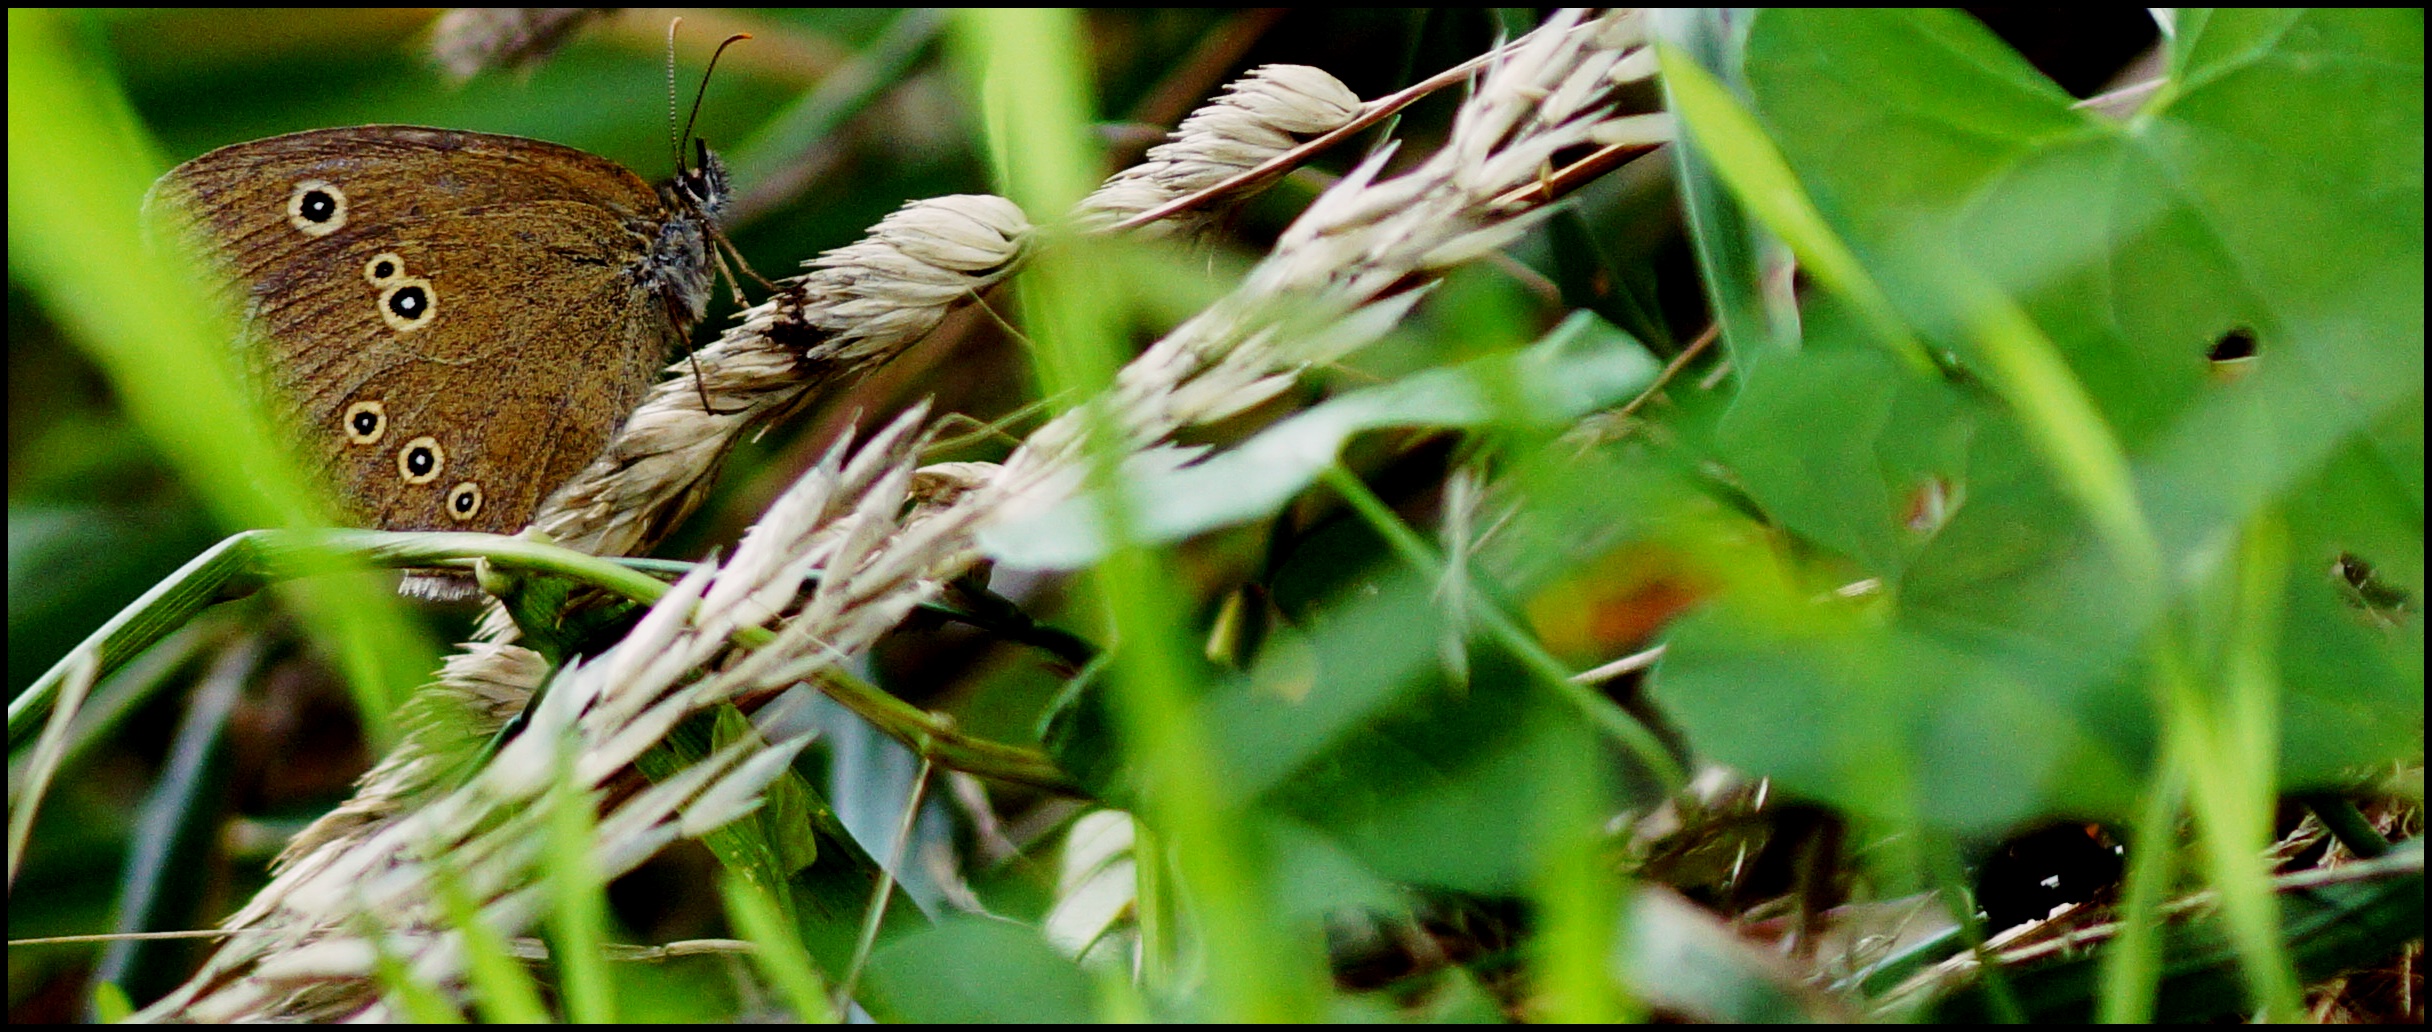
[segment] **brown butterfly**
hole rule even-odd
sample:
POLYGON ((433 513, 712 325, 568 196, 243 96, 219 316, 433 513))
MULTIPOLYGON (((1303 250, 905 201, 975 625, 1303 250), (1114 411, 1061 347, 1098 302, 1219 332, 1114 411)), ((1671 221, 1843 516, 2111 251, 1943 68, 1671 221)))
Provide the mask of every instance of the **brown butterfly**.
POLYGON ((617 163, 575 149, 527 138, 406 126, 377 125, 302 132, 220 148, 177 167, 156 182, 146 206, 184 224, 238 297, 251 362, 359 523, 383 529, 514 532, 526 525, 544 499, 593 460, 635 405, 665 358, 700 320, 712 285, 728 179, 717 158, 702 146, 698 165, 655 189, 617 163))

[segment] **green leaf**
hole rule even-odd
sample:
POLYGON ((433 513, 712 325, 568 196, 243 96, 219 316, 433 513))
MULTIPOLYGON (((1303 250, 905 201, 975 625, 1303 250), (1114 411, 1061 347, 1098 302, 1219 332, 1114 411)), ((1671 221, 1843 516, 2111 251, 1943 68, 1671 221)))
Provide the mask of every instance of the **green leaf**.
MULTIPOLYGON (((1540 822, 1549 772, 1620 764, 1619 760, 1550 694, 1533 688, 1514 661, 1481 647, 1471 683, 1463 690, 1439 674, 1412 679, 1390 708, 1366 712, 1358 731, 1333 740, 1269 794, 1268 804, 1332 838, 1370 870, 1395 881, 1494 895, 1519 894, 1539 863, 1532 827, 1540 822)), ((1230 700, 1251 705, 1264 701, 1269 715, 1289 716, 1290 703, 1268 697, 1230 700)), ((1246 744, 1260 738, 1227 735, 1246 744)))
POLYGON ((1057 954, 1032 928, 980 917, 960 917, 905 937, 873 955, 867 975, 867 991, 882 1000, 899 1021, 948 1023, 1001 1022, 1078 1024, 1092 1021, 1090 982, 1073 962, 1057 954))
MULTIPOLYGON (((1657 365, 1636 342, 1589 314, 1580 312, 1524 351, 1489 356, 1451 367, 1425 371, 1383 386, 1347 393, 1281 422, 1226 452, 1205 458, 1177 449, 1154 450, 1127 463, 1124 479, 1136 507, 1130 534, 1135 543, 1161 543, 1272 515, 1333 464, 1344 443, 1361 432, 1396 427, 1553 426, 1622 401, 1650 381, 1657 365)), ((1066 568, 1086 565, 1105 553, 1096 500, 1077 499, 1036 514, 987 526, 979 535, 983 550, 1002 563, 1021 568, 1066 568)))
MULTIPOLYGON (((1952 385, 1911 386, 1853 356, 1873 344, 1841 321, 1811 321, 1808 353, 1753 368, 1715 443, 1749 492, 1782 527, 1884 579, 1879 609, 1831 616, 1830 585, 1750 588, 1679 630, 1655 688, 1702 748, 1786 786, 1866 809, 1908 806, 1938 822, 1973 828, 2053 811, 2123 814, 2158 733, 2145 686, 2158 628, 2259 512, 2286 512, 2293 546, 2278 638, 2283 782, 2321 781, 2343 767, 2420 754, 2422 635, 2419 611, 2343 602, 2332 561, 2348 553, 2389 569, 2394 590, 2421 599, 2423 313, 2421 16, 2419 12, 2219 12, 2189 20, 2176 46, 2172 85, 2125 123, 2084 112, 1970 19, 1946 12, 1771 10, 1756 16, 1746 70, 1758 118, 1835 235, 1845 239, 1906 320, 1956 365, 1952 385), (1919 544, 1884 514, 1919 475, 1949 478, 1950 519, 1919 544), (2244 376, 2213 367, 2206 353, 2233 330, 2257 342, 2244 376), (2120 542, 2145 542, 2157 567, 2142 573, 2120 542), (1980 376, 2002 404, 1984 405, 1969 385, 1980 376)), ((1817 580, 1783 571, 1777 585, 1817 580)))
MULTIPOLYGON (((767 791, 767 802, 753 813, 702 834, 701 840, 729 873, 767 897, 794 926, 795 935, 826 977, 839 982, 849 965, 866 909, 877 895, 881 872, 879 865, 848 832, 816 788, 797 767, 786 771, 767 791)), ((759 733, 729 706, 714 715, 698 716, 677 729, 662 746, 644 755, 637 764, 653 780, 666 780, 709 755, 717 743, 759 733)), ((927 923, 927 918, 896 884, 889 891, 881 931, 880 945, 927 923)))
POLYGON ((1715 444, 1748 492, 1788 528, 1858 561, 1869 573, 1897 575, 1940 527, 1937 510, 1950 504, 1952 485, 1964 482, 1967 453, 1980 413, 1950 384, 1909 375, 1877 350, 1806 351, 1756 364, 1720 426, 1715 444))

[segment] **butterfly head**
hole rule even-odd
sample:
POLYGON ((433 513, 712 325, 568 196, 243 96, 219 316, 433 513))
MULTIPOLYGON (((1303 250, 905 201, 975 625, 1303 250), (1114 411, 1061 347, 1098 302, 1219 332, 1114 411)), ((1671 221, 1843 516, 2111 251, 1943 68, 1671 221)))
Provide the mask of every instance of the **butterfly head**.
POLYGON ((720 221, 730 195, 725 165, 704 144, 697 147, 699 162, 658 187, 668 211, 644 267, 679 325, 690 326, 703 319, 719 262, 717 250, 725 244, 720 221))
POLYGON ((694 139, 697 161, 661 186, 661 192, 672 210, 694 212, 713 227, 717 225, 731 197, 730 185, 727 169, 717 154, 709 149, 705 141, 694 139))

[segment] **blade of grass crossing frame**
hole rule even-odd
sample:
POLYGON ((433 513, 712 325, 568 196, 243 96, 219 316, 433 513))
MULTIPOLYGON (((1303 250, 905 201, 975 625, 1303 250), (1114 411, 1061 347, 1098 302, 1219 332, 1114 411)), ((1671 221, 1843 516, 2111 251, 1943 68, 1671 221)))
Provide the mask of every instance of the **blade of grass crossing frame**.
POLYGON ((1848 300, 1885 348, 1919 374, 1931 373, 1934 367, 1924 348, 1893 306, 1888 296, 1843 240, 1830 228, 1781 153, 1752 114, 1723 84, 1681 49, 1658 42, 1667 98, 1689 141, 1699 150, 1747 211, 1787 245, 1814 279, 1848 300))
MULTIPOLYGON (((1321 955, 1280 921, 1254 841, 1254 823, 1224 809, 1214 788, 1220 777, 1201 721, 1191 705, 1194 645, 1170 586, 1178 581, 1166 552, 1124 546, 1131 514, 1121 499, 1120 442, 1109 413, 1091 407, 1084 417, 1092 487, 1115 547, 1089 579, 1113 631, 1118 710, 1127 741, 1150 786, 1147 817, 1161 826, 1195 920, 1218 1019, 1303 1020, 1319 1017, 1324 984, 1321 955)), ((956 50, 983 95, 1003 98, 1002 118, 991 122, 995 148, 1023 159, 1001 191, 1031 212, 1064 212, 1095 184, 1097 163, 1089 145, 1082 33, 1071 14, 1003 9, 972 11, 957 24, 956 50)), ((1119 329, 1127 305, 1101 262, 1093 262, 1087 241, 1071 240, 1043 249, 1022 275, 1020 298, 1047 396, 1082 399, 1085 406, 1101 405, 1123 355, 1119 329)))

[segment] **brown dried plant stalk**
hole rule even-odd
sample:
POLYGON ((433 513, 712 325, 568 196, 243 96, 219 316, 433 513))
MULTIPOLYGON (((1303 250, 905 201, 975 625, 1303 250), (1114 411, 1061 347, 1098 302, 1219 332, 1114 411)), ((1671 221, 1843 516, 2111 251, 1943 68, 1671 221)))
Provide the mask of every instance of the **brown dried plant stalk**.
MULTIPOLYGON (((422 980, 463 991, 465 955, 460 933, 439 916, 433 888, 443 861, 478 903, 487 926, 513 933, 532 927, 541 908, 536 801, 563 753, 579 787, 594 794, 686 717, 740 695, 811 681, 897 624, 911 608, 981 561, 976 535, 989 521, 1052 507, 1082 490, 1085 462, 1078 411, 1041 426, 1001 466, 961 463, 915 469, 927 413, 916 408, 856 448, 839 443, 772 506, 723 567, 702 563, 621 642, 587 663, 557 670, 528 728, 467 784, 441 791, 409 743, 372 773, 355 802, 298 842, 273 884, 227 923, 231 938, 195 979, 145 1012, 145 1018, 383 1020, 400 1015, 373 982, 374 934, 422 980), (728 637, 744 626, 778 626, 773 642, 736 656, 728 637)), ((1491 55, 1444 148, 1407 173, 1380 180, 1382 157, 1365 163, 1312 204, 1235 291, 1166 336, 1124 369, 1101 404, 1130 450, 1160 446, 1179 428, 1224 418, 1274 396, 1312 365, 1333 360, 1390 327, 1434 274, 1511 242, 1542 210, 1514 193, 1537 182, 1555 154, 1639 126, 1613 107, 1614 87, 1633 72, 1645 38, 1637 13, 1565 13, 1491 55)), ((839 364, 876 360, 906 344, 876 327, 927 328, 893 310, 837 259, 825 288, 781 296, 701 355, 709 412, 686 375, 661 386, 610 452, 540 520, 553 535, 606 551, 646 536, 666 506, 682 504, 751 415, 784 407, 800 391, 732 371, 759 365, 800 381, 804 347, 828 347, 839 364)), ((744 811, 803 742, 734 746, 603 811, 593 843, 593 865, 607 878, 626 872, 679 835, 696 834, 744 811)), ((448 665, 441 690, 499 717, 546 672, 533 654, 509 644, 471 646, 448 665)), ((932 307, 969 294, 943 280, 906 296, 932 307)), ((934 756, 929 730, 897 724, 886 728, 934 756)), ((1004 271, 973 253, 965 267, 1004 271)))

